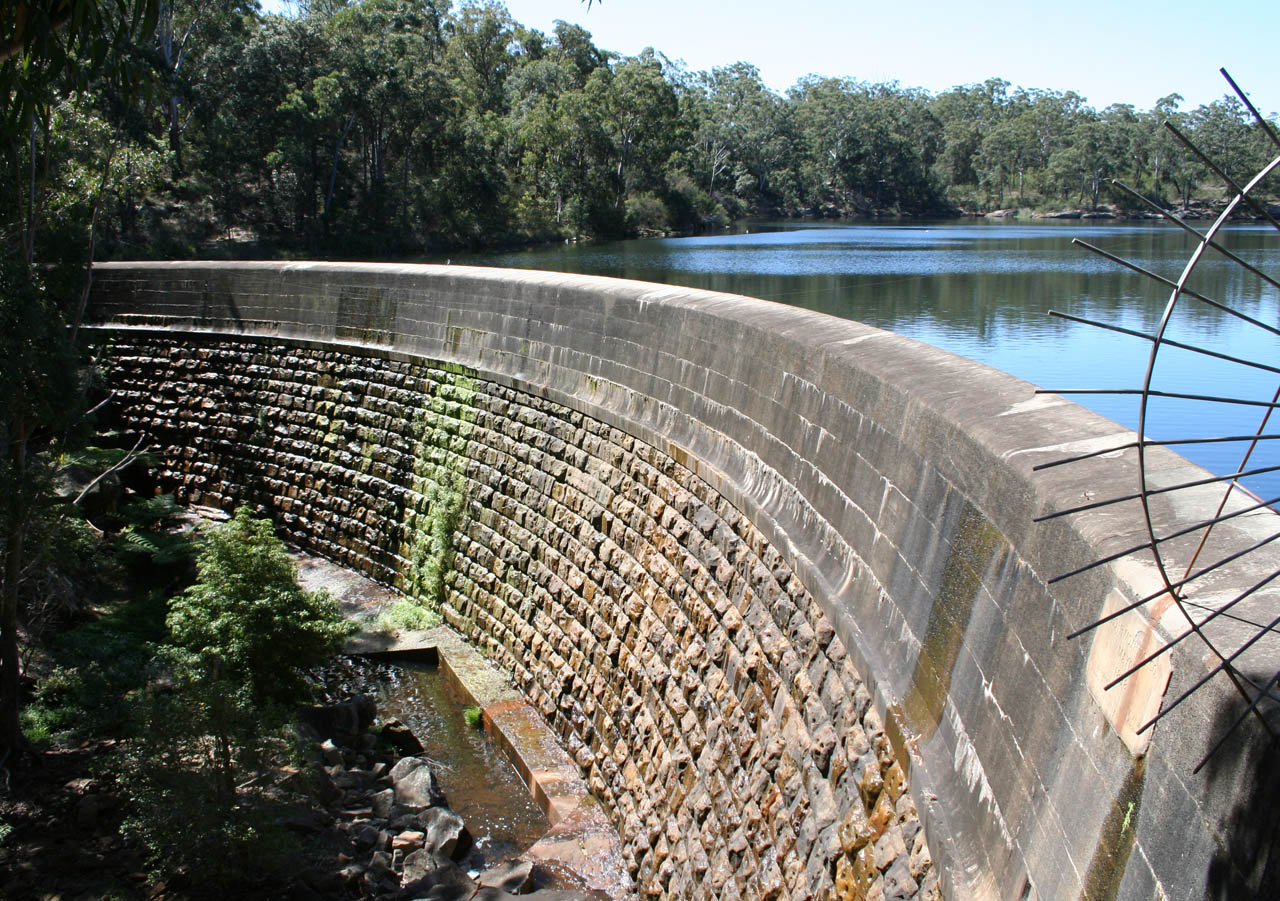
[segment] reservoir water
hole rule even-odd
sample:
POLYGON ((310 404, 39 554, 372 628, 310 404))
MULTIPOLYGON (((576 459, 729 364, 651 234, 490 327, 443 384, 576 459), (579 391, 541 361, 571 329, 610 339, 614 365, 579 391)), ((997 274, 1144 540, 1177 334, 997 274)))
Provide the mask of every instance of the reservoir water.
MULTIPOLYGON (((1084 240, 1176 282, 1198 240, 1164 222, 1042 221, 1029 223, 981 221, 837 224, 806 222, 752 222, 739 231, 708 236, 540 247, 524 251, 453 258, 454 263, 586 273, 689 286, 765 298, 875 325, 972 358, 1046 388, 1141 388, 1152 345, 1146 340, 1048 316, 1051 309, 1148 334, 1156 331, 1171 291, 1073 244, 1073 239, 1084 240)), ((1280 382, 1278 373, 1166 346, 1158 355, 1153 386, 1166 391, 1271 402, 1280 382)), ((1182 299, 1165 335, 1215 352, 1278 366, 1280 336, 1204 303, 1182 299)), ((1148 413, 1147 437, 1165 439, 1253 434, 1258 428, 1267 407, 1169 399, 1153 401, 1148 413)), ((1274 328, 1280 325, 1280 292, 1221 255, 1208 250, 1188 283, 1198 292, 1274 328)), ((1220 232, 1221 243, 1272 277, 1280 279, 1280 235, 1271 226, 1241 223, 1220 232)), ((1246 447, 1232 443, 1181 446, 1180 452, 1220 475, 1237 471, 1246 447)), ((1138 425, 1138 398, 1124 395, 1085 395, 1072 398, 1131 429, 1138 425)), ((1247 468, 1280 465, 1280 441, 1261 442, 1247 468)), ((1280 496, 1280 476, 1268 472, 1245 480, 1265 498, 1280 496)), ((1280 420, 1264 431, 1280 434, 1280 420)))

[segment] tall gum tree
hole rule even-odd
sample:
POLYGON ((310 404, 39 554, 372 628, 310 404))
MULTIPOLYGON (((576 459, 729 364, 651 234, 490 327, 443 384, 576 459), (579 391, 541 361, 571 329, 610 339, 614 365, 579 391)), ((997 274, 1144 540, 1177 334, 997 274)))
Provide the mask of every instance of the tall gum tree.
MULTIPOLYGON (((102 79, 121 95, 137 91, 149 75, 147 64, 136 51, 137 41, 152 33, 158 14, 158 0, 21 0, 0 5, 0 88, 7 100, 0 118, 0 182, 0 290, 0 525, 4 558, 0 573, 0 766, 25 747, 20 730, 21 673, 18 626, 21 577, 31 517, 49 498, 49 485, 37 464, 42 451, 58 441, 74 411, 75 353, 72 341, 86 294, 87 260, 66 254, 92 250, 92 230, 97 215, 46 217, 50 210, 66 212, 58 203, 60 167, 52 157, 64 118, 58 115, 62 105, 82 94, 93 80, 102 79), (49 223, 58 226, 57 239, 42 245, 41 236, 49 223)), ((112 175, 112 148, 97 148, 102 155, 99 199, 112 175)))

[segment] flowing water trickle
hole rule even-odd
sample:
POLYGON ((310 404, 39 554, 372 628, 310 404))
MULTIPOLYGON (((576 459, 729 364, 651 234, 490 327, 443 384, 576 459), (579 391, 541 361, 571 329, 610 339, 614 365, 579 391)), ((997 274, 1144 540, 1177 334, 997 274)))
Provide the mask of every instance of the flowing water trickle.
POLYGON ((548 830, 548 821, 502 750, 481 729, 467 724, 464 712, 465 701, 436 664, 376 661, 363 658, 342 658, 338 680, 343 689, 376 696, 379 723, 395 718, 409 728, 424 748, 420 756, 430 760, 451 809, 462 817, 475 842, 469 857, 461 863, 464 869, 479 869, 520 855, 548 830))

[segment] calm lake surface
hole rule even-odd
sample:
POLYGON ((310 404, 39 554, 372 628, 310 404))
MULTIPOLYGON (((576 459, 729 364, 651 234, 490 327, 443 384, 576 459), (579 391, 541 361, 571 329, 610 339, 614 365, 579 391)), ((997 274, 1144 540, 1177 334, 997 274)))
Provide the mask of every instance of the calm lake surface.
MULTIPOLYGON (((1141 388, 1150 352, 1149 341, 1050 317, 1050 309, 1145 333, 1156 330, 1171 292, 1072 243, 1083 239, 1176 282, 1198 241, 1180 229, 1161 223, 979 221, 899 224, 751 223, 743 233, 555 247, 453 258, 454 263, 586 273, 689 286, 765 298, 871 324, 973 358, 1046 388, 1141 388)), ((1152 384, 1161 390, 1271 401, 1280 378, 1276 373, 1181 350, 1161 348, 1152 384)), ((1220 353, 1280 365, 1277 335, 1201 302, 1180 300, 1167 335, 1220 353)), ((1156 439, 1254 434, 1266 407, 1165 399, 1151 404, 1147 434, 1156 439)), ((1206 252, 1189 283, 1197 291, 1273 328, 1279 324, 1280 292, 1213 251, 1206 252)), ((1239 224, 1219 234, 1222 243, 1275 279, 1280 277, 1280 235, 1268 225, 1239 224)), ((1221 475, 1239 470, 1245 444, 1182 446, 1180 452, 1221 475)), ((1076 396, 1077 401, 1132 429, 1139 423, 1136 396, 1076 396)), ((1280 442, 1262 442, 1248 463, 1248 469, 1280 465, 1280 442)), ((1272 473, 1245 480, 1267 499, 1280 494, 1280 477, 1272 473)), ((1279 420, 1265 432, 1280 433, 1279 420)))

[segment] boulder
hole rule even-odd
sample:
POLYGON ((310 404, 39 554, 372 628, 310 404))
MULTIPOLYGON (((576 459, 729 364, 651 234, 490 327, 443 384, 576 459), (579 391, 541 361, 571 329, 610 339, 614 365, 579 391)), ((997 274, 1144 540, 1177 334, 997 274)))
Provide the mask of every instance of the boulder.
POLYGON ((476 878, 482 889, 489 888, 516 895, 528 892, 532 886, 533 863, 527 861, 514 860, 501 863, 486 870, 476 878))
POLYGON ((405 806, 423 808, 445 805, 445 797, 431 768, 422 760, 415 758, 402 758, 392 770, 390 775, 393 785, 395 803, 405 806))
POLYGON ((423 747, 420 741, 415 737, 410 729, 397 719, 392 719, 383 724, 381 731, 382 738, 396 750, 398 754, 410 756, 423 752, 423 747))
POLYGON ((344 885, 353 886, 359 882, 364 873, 364 868, 357 864, 351 862, 338 871, 338 875, 344 885))
POLYGON ((441 857, 459 860, 466 856, 472 846, 472 838, 461 817, 448 808, 437 806, 424 811, 415 818, 424 834, 423 846, 441 857))
POLYGON ((390 854, 380 850, 374 853, 371 857, 367 872, 375 874, 380 878, 391 873, 392 869, 392 863, 390 854))
MULTIPOLYGON (((448 884, 450 885, 438 885, 434 887, 424 895, 417 901, 471 901, 475 896, 472 889, 462 886, 448 884)), ((401 897, 410 897, 402 893, 401 897)))
POLYGON ((389 788, 371 795, 369 801, 374 815, 382 819, 390 819, 394 802, 395 791, 389 788))
POLYGON ((315 795, 323 804, 332 804, 342 797, 343 793, 336 785, 331 774, 324 768, 317 766, 314 770, 315 795))
POLYGON ((370 773, 365 770, 354 769, 335 773, 333 777, 334 784, 339 788, 346 790, 362 790, 369 786, 373 781, 370 773))
POLYGON ((453 862, 433 854, 429 849, 423 848, 406 855, 403 862, 402 873, 402 882, 406 886, 442 869, 454 866, 453 862))
POLYGON ((476 893, 472 896, 471 901, 519 901, 518 896, 499 888, 486 886, 481 886, 476 893))
POLYGON ((476 883, 453 862, 432 854, 428 849, 421 849, 406 856, 404 860, 400 898, 421 899, 429 898, 433 901, 444 901, 470 899, 477 889, 476 883))
POLYGON ((319 739, 328 738, 342 744, 349 744, 357 740, 358 735, 371 725, 376 715, 376 703, 373 697, 361 695, 337 704, 307 707, 300 709, 297 716, 300 730, 319 739))
POLYGON ((341 766, 343 763, 343 758, 341 750, 337 746, 331 738, 326 738, 320 745, 321 758, 327 766, 341 766))
POLYGON ((392 840, 392 849, 402 851, 407 854, 417 850, 424 845, 425 836, 423 832, 416 830, 406 830, 396 833, 392 840))
POLYGON ((425 761, 419 758, 411 756, 407 756, 398 760, 388 773, 388 777, 393 784, 415 769, 426 765, 425 761))
POLYGON ((366 848, 375 846, 378 842, 381 834, 377 828, 367 823, 361 823, 355 825, 349 830, 348 834, 350 838, 357 846, 366 848))

